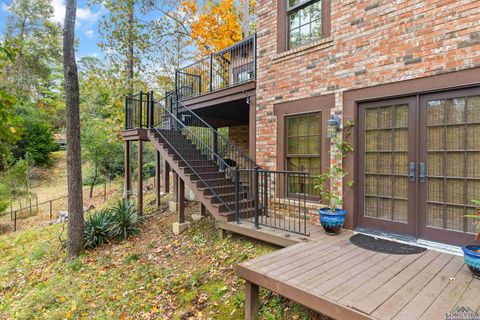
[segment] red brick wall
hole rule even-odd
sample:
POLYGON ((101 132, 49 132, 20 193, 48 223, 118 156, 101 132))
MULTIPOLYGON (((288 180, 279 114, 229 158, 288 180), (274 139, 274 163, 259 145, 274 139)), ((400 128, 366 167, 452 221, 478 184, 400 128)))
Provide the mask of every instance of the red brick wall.
POLYGON ((334 93, 336 97, 336 110, 342 111, 343 91, 438 74, 480 66, 480 1, 450 0, 406 1, 401 0, 361 1, 331 0, 332 19, 331 28, 331 37, 295 50, 277 54, 277 1, 269 0, 257 0, 258 20, 257 27, 258 43, 257 108, 257 162, 261 165, 274 169, 276 165, 277 146, 276 135, 276 117, 273 113, 274 104, 313 96, 334 93))
POLYGON ((241 125, 243 126, 239 126, 229 127, 229 137, 230 141, 237 145, 244 153, 248 155, 249 153, 249 126, 247 125, 241 125))

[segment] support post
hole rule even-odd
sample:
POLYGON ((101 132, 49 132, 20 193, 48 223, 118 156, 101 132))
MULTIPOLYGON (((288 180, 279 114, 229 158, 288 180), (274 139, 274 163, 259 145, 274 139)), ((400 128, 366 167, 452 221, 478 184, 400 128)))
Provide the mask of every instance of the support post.
POLYGON ((174 173, 173 171, 173 201, 177 203, 178 201, 178 176, 175 171, 174 173))
POLYGON ((160 154, 157 150, 156 152, 156 156, 155 175, 155 188, 156 202, 156 206, 159 207, 161 203, 161 186, 160 188, 161 182, 161 166, 160 168, 161 158, 160 154))
POLYGON ((259 286, 248 281, 246 281, 245 290, 245 319, 248 320, 257 320, 259 317, 259 286))
POLYGON ((137 196, 138 202, 137 206, 139 215, 143 215, 143 142, 142 140, 138 140, 138 162, 137 160, 138 165, 137 172, 138 172, 137 191, 137 196))
POLYGON ((176 235, 180 234, 185 231, 189 227, 189 223, 185 221, 185 184, 183 180, 177 175, 177 184, 176 182, 177 188, 178 201, 177 204, 177 213, 178 217, 176 222, 173 225, 173 233, 176 235))
POLYGON ((163 189, 165 193, 169 193, 170 191, 170 171, 171 171, 169 163, 165 160, 163 162, 163 189))
POLYGON ((131 142, 126 140, 125 145, 125 160, 124 169, 125 185, 124 189, 125 191, 124 198, 125 198, 129 199, 131 194, 131 142))
MULTIPOLYGON (((212 131, 211 140, 211 147, 214 154, 218 154, 218 135, 216 131, 212 131)), ((215 155, 212 155, 212 160, 214 161, 218 160, 215 157, 215 155)), ((218 165, 220 165, 219 163, 218 165)))
POLYGON ((178 188, 177 197, 177 204, 178 222, 182 225, 185 221, 185 184, 183 180, 177 175, 177 184, 178 188))
POLYGON ((207 216, 207 212, 206 207, 202 204, 201 203, 200 210, 200 216, 204 217, 207 216))

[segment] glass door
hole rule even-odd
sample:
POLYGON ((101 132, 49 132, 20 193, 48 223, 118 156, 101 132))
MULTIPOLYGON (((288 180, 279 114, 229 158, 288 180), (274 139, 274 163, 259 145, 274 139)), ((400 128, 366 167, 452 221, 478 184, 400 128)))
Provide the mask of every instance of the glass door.
POLYGON ((472 214, 475 210, 471 200, 480 198, 480 88, 476 88, 426 95, 420 98, 420 125, 422 129, 419 138, 419 147, 420 155, 418 167, 420 171, 419 186, 419 236, 425 239, 459 245, 470 243, 474 238, 473 234, 475 230, 473 221, 464 215, 472 214))
POLYGON ((397 234, 415 236, 415 190, 417 178, 415 161, 416 113, 416 97, 387 100, 360 104, 359 139, 359 167, 358 194, 358 214, 359 226, 397 234))

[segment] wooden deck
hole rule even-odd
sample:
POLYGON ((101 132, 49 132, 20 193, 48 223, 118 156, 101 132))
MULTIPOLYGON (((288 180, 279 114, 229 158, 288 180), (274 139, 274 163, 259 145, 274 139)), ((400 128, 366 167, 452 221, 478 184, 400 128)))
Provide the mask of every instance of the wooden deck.
POLYGON ((466 307, 476 312, 480 312, 480 280, 474 278, 463 262, 463 257, 428 250, 420 254, 408 255, 395 255, 374 252, 360 248, 350 243, 351 232, 345 231, 339 235, 333 237, 317 231, 309 240, 294 239, 297 243, 275 252, 243 263, 237 266, 237 274, 247 280, 246 305, 246 319, 255 319, 255 313, 258 308, 258 287, 263 287, 299 303, 311 309, 335 319, 422 319, 426 320, 445 319, 445 314, 457 307, 466 307))

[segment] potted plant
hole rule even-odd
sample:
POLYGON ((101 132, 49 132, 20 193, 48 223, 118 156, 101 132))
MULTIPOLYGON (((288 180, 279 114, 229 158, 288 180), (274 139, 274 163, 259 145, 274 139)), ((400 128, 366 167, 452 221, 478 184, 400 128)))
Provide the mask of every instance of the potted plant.
MULTIPOLYGON (((335 182, 342 181, 347 174, 347 172, 339 165, 333 164, 329 167, 328 171, 318 176, 318 184, 314 187, 319 190, 321 198, 324 202, 329 204, 328 207, 319 209, 319 219, 320 223, 327 234, 338 234, 343 227, 347 211, 342 209, 343 201, 342 197, 335 188, 335 182)), ((345 140, 350 134, 350 128, 354 124, 349 121, 344 126, 344 131, 343 138, 340 134, 331 138, 335 151, 335 163, 340 163, 347 153, 353 151, 353 147, 345 140)), ((354 183, 350 181, 346 184, 351 187, 354 183)))
MULTIPOLYGON (((461 247, 464 253, 464 257, 465 263, 469 268, 474 275, 475 276, 480 278, 480 245, 468 245, 461 247)), ((466 215, 466 217, 472 218, 479 221, 474 223, 479 231, 475 239, 480 242, 480 200, 473 200, 472 202, 478 207, 476 213, 471 215, 466 215)))

